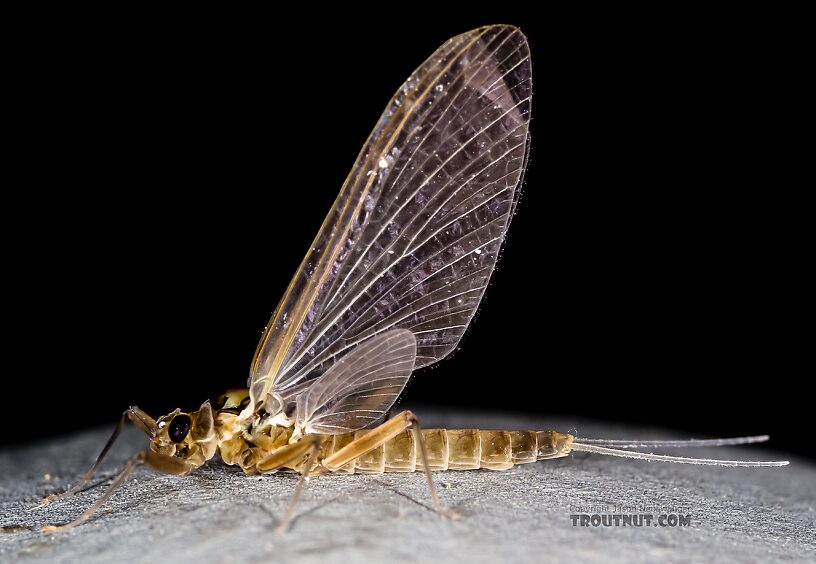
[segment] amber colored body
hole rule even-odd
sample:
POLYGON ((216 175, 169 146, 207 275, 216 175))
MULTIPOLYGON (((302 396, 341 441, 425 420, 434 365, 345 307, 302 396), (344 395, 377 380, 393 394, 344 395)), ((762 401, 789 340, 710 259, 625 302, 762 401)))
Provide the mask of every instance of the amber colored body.
MULTIPOLYGON (((572 435, 551 431, 522 431, 459 429, 421 429, 417 417, 409 411, 403 411, 375 428, 334 434, 312 433, 281 411, 273 416, 248 410, 249 392, 246 388, 229 391, 221 397, 215 411, 207 401, 197 410, 188 414, 177 410, 155 421, 135 405, 125 411, 116 429, 94 464, 77 484, 65 492, 47 496, 41 505, 77 492, 88 482, 128 419, 152 437, 151 448, 134 456, 106 492, 77 518, 63 525, 49 525, 41 528, 48 533, 77 526, 87 520, 138 465, 147 464, 161 472, 180 475, 187 474, 204 464, 218 453, 226 464, 240 466, 247 474, 266 474, 284 470, 296 471, 301 475, 289 506, 278 527, 279 532, 286 529, 306 476, 335 472, 346 473, 425 472, 432 502, 436 512, 451 518, 458 518, 457 513, 441 505, 431 475, 432 471, 485 469, 506 470, 515 465, 562 457, 574 450, 649 460, 723 466, 785 466, 788 461, 735 461, 689 458, 632 452, 597 445, 598 440, 576 444, 572 435)), ((689 443, 742 444, 767 440, 767 436, 695 441, 689 443)), ((675 441, 650 441, 651 446, 667 445, 675 441)))
MULTIPOLYGON (((495 470, 506 470, 517 464, 531 463, 540 460, 567 456, 562 446, 569 441, 568 436, 554 431, 518 431, 463 429, 423 429, 422 433, 427 449, 429 466, 432 471, 488 469, 495 470)), ((342 467, 340 471, 351 473, 411 472, 424 470, 410 429, 406 429, 385 443, 342 467)), ((355 433, 325 437, 325 456, 332 454, 353 440, 369 432, 363 429, 355 433)))
MULTIPOLYGON (((485 469, 506 470, 516 465, 565 456, 569 453, 572 436, 554 431, 522 431, 459 429, 422 429, 421 433, 426 446, 429 466, 432 471, 485 469)), ((207 437, 202 449, 211 456, 215 454, 215 445, 224 463, 239 466, 248 474, 268 473, 265 463, 274 452, 303 439, 293 426, 266 424, 261 420, 247 424, 235 409, 221 409, 214 414, 214 433, 198 433, 207 437)), ((313 435, 318 441, 317 465, 310 473, 317 474, 333 471, 348 473, 414 472, 424 470, 412 429, 404 429, 383 443, 338 468, 321 465, 324 461, 351 443, 373 431, 365 429, 354 432, 332 435, 319 434, 313 435)), ((304 454, 282 468, 303 471, 304 454)), ((243 395, 244 390, 233 390, 231 394, 243 395)), ((203 419, 191 413, 196 421, 203 419)), ((205 461, 199 460, 196 467, 205 461)))

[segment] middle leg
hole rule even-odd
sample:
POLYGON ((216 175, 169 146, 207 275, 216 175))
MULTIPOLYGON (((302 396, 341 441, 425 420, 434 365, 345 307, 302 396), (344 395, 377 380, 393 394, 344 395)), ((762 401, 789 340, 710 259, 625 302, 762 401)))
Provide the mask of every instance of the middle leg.
POLYGON ((316 465, 317 454, 320 450, 320 441, 315 435, 306 435, 299 442, 282 447, 257 463, 256 468, 262 473, 273 472, 285 467, 299 467, 300 476, 293 494, 285 512, 276 530, 277 533, 284 533, 288 528, 296 505, 298 501, 307 478, 316 465), (305 455, 305 462, 300 465, 305 455))

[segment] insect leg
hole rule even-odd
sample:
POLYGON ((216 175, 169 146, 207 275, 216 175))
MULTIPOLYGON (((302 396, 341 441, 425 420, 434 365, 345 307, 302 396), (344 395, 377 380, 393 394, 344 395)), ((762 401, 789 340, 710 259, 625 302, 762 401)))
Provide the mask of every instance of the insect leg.
POLYGON ((298 501, 307 478, 316 464, 317 455, 320 450, 319 443, 316 439, 311 439, 311 444, 305 465, 301 472, 294 492, 284 515, 275 531, 279 534, 285 533, 289 526, 296 505, 298 501))
POLYGON ((430 469, 425 443, 417 417, 410 411, 404 411, 391 419, 350 443, 322 461, 322 465, 330 471, 334 471, 385 443, 407 428, 411 426, 423 465, 433 505, 437 512, 447 517, 454 519, 459 518, 457 513, 443 506, 438 497, 430 469))
POLYGON ((311 449, 319 447, 319 440, 317 436, 307 434, 301 439, 295 443, 289 444, 276 450, 269 455, 257 462, 255 468, 262 474, 273 472, 286 467, 291 468, 300 460, 309 453, 311 449))
POLYGON ((127 465, 108 489, 105 494, 90 506, 77 518, 63 525, 50 525, 42 527, 41 532, 55 532, 75 527, 88 519, 110 496, 115 489, 121 485, 121 484, 134 468, 144 462, 144 453, 138 453, 127 465))
POLYGON ((306 461, 299 470, 300 475, 294 492, 282 519, 276 529, 276 533, 284 533, 288 528, 295 507, 299 499, 307 477, 315 466, 317 455, 320 449, 320 441, 315 435, 307 435, 297 442, 282 447, 257 463, 256 468, 262 473, 272 472, 285 467, 291 467, 296 464, 306 455, 306 461))
POLYGON ((42 527, 41 532, 56 532, 74 527, 83 523, 100 507, 125 480, 130 473, 138 466, 145 463, 163 473, 176 474, 180 475, 187 474, 195 467, 181 458, 157 454, 150 451, 143 451, 134 456, 103 495, 90 506, 77 518, 63 525, 50 525, 42 527))
POLYGON ((126 420, 130 419, 137 428, 151 436, 156 430, 156 425, 155 421, 138 407, 132 406, 123 412, 118 423, 109 439, 92 465, 81 478, 78 483, 64 492, 56 494, 50 494, 43 499, 42 503, 33 509, 37 509, 45 506, 55 500, 71 496, 78 492, 93 476, 98 467, 120 434, 124 427, 126 420))

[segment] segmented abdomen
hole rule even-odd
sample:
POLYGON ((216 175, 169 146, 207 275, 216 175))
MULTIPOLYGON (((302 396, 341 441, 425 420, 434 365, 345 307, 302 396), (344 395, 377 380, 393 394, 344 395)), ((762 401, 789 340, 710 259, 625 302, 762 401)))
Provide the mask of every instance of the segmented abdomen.
MULTIPOLYGON (((434 471, 479 469, 506 470, 517 464, 531 463, 540 460, 564 456, 555 445, 566 435, 552 431, 519 431, 460 429, 423 429, 422 432, 426 446, 430 469, 434 471)), ((410 472, 424 470, 412 430, 406 429, 384 444, 340 468, 339 472, 354 473, 410 472)), ((369 431, 363 430, 332 437, 323 455, 327 457, 369 431)))

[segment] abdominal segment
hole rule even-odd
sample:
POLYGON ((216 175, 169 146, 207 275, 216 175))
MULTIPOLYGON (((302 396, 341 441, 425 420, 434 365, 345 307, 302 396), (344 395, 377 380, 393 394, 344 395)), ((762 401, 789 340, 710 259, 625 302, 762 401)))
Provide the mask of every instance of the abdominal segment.
MULTIPOLYGON (((464 429, 423 429, 422 434, 425 442, 429 466, 432 471, 485 469, 506 470, 516 465, 565 456, 569 451, 571 436, 553 431, 519 431, 464 429)), ((384 444, 341 467, 337 472, 354 473, 412 472, 425 470, 412 431, 406 429, 384 444)), ((361 430, 356 432, 328 437, 321 458, 327 457, 369 431, 361 430)))

